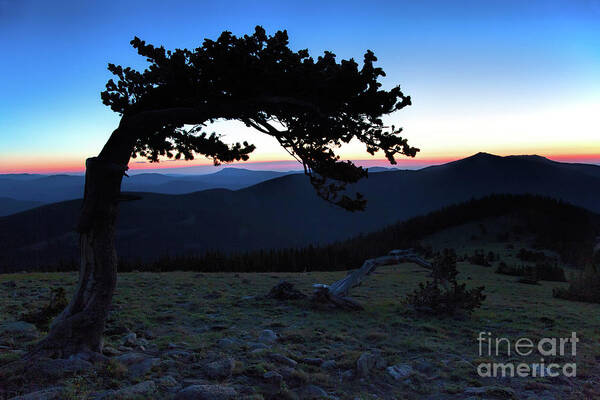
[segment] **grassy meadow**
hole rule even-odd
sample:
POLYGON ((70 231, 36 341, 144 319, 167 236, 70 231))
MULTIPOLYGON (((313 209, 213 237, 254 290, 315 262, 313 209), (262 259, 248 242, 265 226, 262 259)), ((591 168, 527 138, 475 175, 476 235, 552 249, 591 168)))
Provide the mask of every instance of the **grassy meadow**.
MULTIPOLYGON (((123 366, 102 369, 93 373, 64 378, 60 388, 74 398, 93 398, 96 393, 150 380, 158 382, 167 375, 173 376, 177 389, 196 382, 202 375, 198 369, 203 361, 231 357, 235 362, 232 374, 217 383, 236 388, 242 398, 306 398, 295 388, 312 385, 322 388, 330 398, 349 399, 441 399, 446 398, 585 399, 599 396, 600 324, 600 305, 559 300, 552 297, 552 289, 567 283, 541 281, 536 285, 519 284, 515 277, 496 274, 494 268, 459 262, 459 279, 469 287, 485 285, 486 301, 471 316, 435 317, 415 313, 403 301, 405 295, 427 279, 429 271, 410 263, 381 267, 350 294, 366 307, 360 312, 319 310, 311 308, 309 300, 280 301, 263 297, 281 279, 293 283, 297 289, 309 295, 313 283, 330 283, 344 276, 346 272, 271 273, 194 273, 188 272, 154 273, 134 272, 120 274, 112 311, 106 329, 105 347, 119 349, 125 335, 132 331, 145 340, 142 352, 161 359, 143 374, 132 377, 123 366), (579 339, 575 361, 566 355, 545 362, 577 362, 577 378, 490 378, 477 376, 477 366, 485 361, 539 363, 539 356, 527 357, 479 355, 477 337, 482 331, 514 341, 522 336, 536 341, 545 337, 569 337, 575 330, 579 339), (365 377, 353 376, 359 358, 365 351, 380 354, 387 366, 402 364, 411 366, 411 373, 403 379, 393 379, 385 368, 374 369, 365 377), (286 370, 279 384, 266 383, 262 377, 269 371, 280 371, 282 365, 271 357, 273 352, 297 361, 292 371, 286 370), (255 347, 262 330, 273 330, 280 338, 270 347, 255 347), (302 361, 307 359, 334 360, 325 367, 302 361), (174 356, 174 348, 183 351, 181 357, 174 356)), ((11 281, 10 288, 0 292, 0 316, 5 321, 18 321, 23 313, 41 307, 48 302, 51 287, 64 287, 69 296, 75 288, 77 273, 25 273, 0 276, 0 287, 11 281)), ((458 249, 458 253, 480 249, 496 251, 508 261, 521 245, 487 244, 471 237, 471 245, 458 249)), ((17 357, 28 344, 16 342, 3 347, 0 359, 4 363, 17 357)), ((431 236, 429 244, 446 245, 461 238, 459 229, 445 236, 431 236)), ((158 384, 154 396, 161 398, 173 398, 175 389, 158 384)), ((16 387, 36 384, 13 377, 11 385, 16 387)))

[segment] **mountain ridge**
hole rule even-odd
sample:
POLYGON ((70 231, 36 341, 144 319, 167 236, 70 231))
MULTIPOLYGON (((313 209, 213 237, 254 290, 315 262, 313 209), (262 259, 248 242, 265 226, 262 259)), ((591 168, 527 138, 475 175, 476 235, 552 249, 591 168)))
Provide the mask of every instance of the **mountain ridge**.
MULTIPOLYGON (((430 212, 446 206, 497 193, 542 195, 562 200, 595 212, 600 212, 600 176, 594 176, 598 167, 589 169, 556 162, 542 163, 538 160, 480 155, 439 166, 416 170, 400 170, 372 173, 348 189, 363 193, 368 201, 365 212, 348 213, 318 198, 307 178, 301 174, 284 175, 238 190, 214 189, 179 195, 142 193, 142 201, 122 203, 117 233, 117 246, 120 256, 126 259, 151 259, 167 254, 201 253, 209 249, 233 252, 261 249, 304 246, 311 244, 325 244, 359 234, 372 232, 386 225, 430 212)), ((0 219, 0 265, 12 263, 35 264, 77 257, 77 238, 73 232, 81 200, 55 203, 0 219)))

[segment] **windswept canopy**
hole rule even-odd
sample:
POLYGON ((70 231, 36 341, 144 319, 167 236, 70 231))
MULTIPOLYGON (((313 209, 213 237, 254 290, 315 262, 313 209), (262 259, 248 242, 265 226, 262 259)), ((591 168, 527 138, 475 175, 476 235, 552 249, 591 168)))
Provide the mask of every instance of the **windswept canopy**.
POLYGON ((279 31, 268 37, 262 27, 256 27, 254 34, 237 37, 226 31, 215 41, 207 39, 195 50, 179 49, 171 51, 148 44, 136 37, 130 42, 140 55, 146 57, 151 66, 142 72, 109 63, 109 70, 119 78, 109 80, 102 95, 103 103, 123 116, 122 125, 135 132, 131 157, 142 156, 156 162, 162 156, 192 160, 197 153, 213 159, 215 163, 247 160, 255 147, 247 142, 228 145, 216 133, 206 133, 206 123, 219 119, 237 120, 277 139, 283 148, 301 163, 320 196, 340 206, 351 210, 362 209, 366 203, 358 193, 354 199, 342 193, 348 183, 354 183, 366 175, 366 171, 348 161, 341 161, 334 150, 356 138, 365 144, 367 153, 383 152, 391 164, 398 155, 414 156, 419 149, 409 146, 406 139, 399 136, 401 129, 384 127, 381 117, 411 104, 410 97, 403 94, 399 85, 388 91, 381 89, 379 78, 385 76, 384 70, 373 65, 377 59, 371 50, 367 51, 361 69, 353 59, 337 62, 335 54, 326 52, 315 60, 306 50, 294 51, 289 48, 287 31, 279 31))

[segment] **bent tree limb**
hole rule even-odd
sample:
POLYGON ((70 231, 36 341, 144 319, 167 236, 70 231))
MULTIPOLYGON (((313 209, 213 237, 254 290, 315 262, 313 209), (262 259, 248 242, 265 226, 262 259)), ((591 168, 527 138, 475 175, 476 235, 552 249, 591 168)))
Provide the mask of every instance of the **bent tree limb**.
POLYGON ((314 284, 315 290, 312 300, 314 305, 327 304, 339 308, 355 310, 364 309, 358 302, 348 297, 348 292, 353 288, 360 285, 363 280, 374 271, 379 266, 396 264, 406 262, 414 262, 427 269, 432 269, 432 265, 428 262, 420 257, 411 249, 404 250, 392 250, 389 255, 366 260, 360 268, 347 275, 347 276, 329 285, 319 284, 314 284))

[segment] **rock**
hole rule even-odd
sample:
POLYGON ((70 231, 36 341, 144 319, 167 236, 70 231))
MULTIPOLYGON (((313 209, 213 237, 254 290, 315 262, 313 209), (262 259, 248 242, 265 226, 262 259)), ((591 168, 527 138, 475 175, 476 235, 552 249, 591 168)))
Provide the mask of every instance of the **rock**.
POLYGON ((350 370, 345 370, 341 375, 341 379, 344 381, 348 381, 353 379, 354 377, 354 371, 350 370))
POLYGON ((37 339, 39 336, 39 332, 35 325, 27 322, 21 321, 16 321, 14 322, 7 322, 0 324, 0 336, 6 336, 10 337, 14 339, 18 339, 27 341, 37 339))
POLYGON ((320 387, 313 385, 308 385, 301 388, 297 391, 298 396, 302 399, 328 399, 329 397, 328 393, 320 387))
POLYGON ((248 346, 249 350, 266 349, 267 349, 270 347, 263 343, 252 342, 248 342, 246 345, 248 346))
POLYGON ((267 329, 261 332, 258 339, 261 343, 267 344, 271 344, 275 343, 278 339, 278 336, 274 331, 267 329))
POLYGON ((124 352, 129 352, 133 351, 133 349, 132 347, 120 345, 118 348, 119 351, 124 352))
POLYGON ((432 362, 426 360, 421 358, 417 360, 413 361, 414 369, 426 375, 429 375, 436 371, 436 368, 432 362))
POLYGON ((323 363, 323 360, 320 358, 303 358, 301 361, 306 364, 310 365, 319 366, 323 363))
POLYGON ((118 356, 122 354, 121 352, 114 348, 110 346, 106 346, 102 348, 102 353, 107 356, 112 357, 118 356))
POLYGON ((175 396, 174 400, 226 400, 235 399, 238 393, 231 387, 220 385, 192 385, 178 392, 175 396))
POLYGON ((15 281, 5 281, 7 282, 3 282, 2 285, 3 286, 7 288, 16 288, 16 286, 17 286, 15 281))
POLYGON ((336 368, 336 364, 335 360, 326 360, 328 361, 325 361, 321 364, 321 368, 325 370, 331 370, 336 368))
POLYGON ((396 380, 404 379, 413 374, 413 370, 410 364, 397 364, 392 366, 391 366, 386 369, 387 373, 391 376, 396 380))
POLYGON ((137 384, 132 386, 127 387, 117 390, 111 390, 104 392, 98 396, 94 397, 95 400, 106 400, 113 399, 126 400, 130 399, 133 400, 143 398, 152 398, 152 396, 156 391, 156 385, 153 380, 149 380, 137 384))
POLYGON ((217 345, 222 348, 230 348, 235 346, 239 344, 239 342, 237 339, 233 338, 229 338, 225 337, 227 338, 222 338, 217 341, 217 345))
POLYGON ((162 359, 159 358, 148 358, 138 363, 131 365, 128 369, 128 373, 130 377, 134 378, 138 377, 142 377, 152 370, 152 368, 159 365, 162 359))
POLYGON ((482 387, 467 387, 464 391, 465 394, 478 395, 483 395, 495 398, 504 399, 517 399, 516 395, 513 389, 507 387, 497 386, 484 386, 482 387))
POLYGON ((170 375, 166 375, 159 378, 158 383, 159 386, 166 389, 171 389, 176 388, 181 386, 174 377, 170 375))
POLYGON ((137 345, 137 337, 136 333, 132 332, 131 332, 124 336, 124 337, 122 340, 124 346, 128 346, 133 347, 137 345))
POLYGON ((278 363, 281 364, 291 367, 295 367, 298 363, 296 361, 281 354, 275 353, 269 355, 269 358, 278 363))
POLYGON ((209 385, 212 383, 208 380, 204 379, 190 378, 185 378, 187 379, 183 379, 182 383, 184 387, 186 387, 196 385, 209 385))
POLYGON ((360 377, 367 377, 372 369, 380 369, 384 368, 386 364, 384 359, 377 353, 363 352, 357 361, 356 366, 357 375, 360 377))
POLYGON ((127 366, 141 362, 149 357, 145 354, 136 352, 131 352, 129 353, 125 353, 119 356, 115 357, 116 361, 117 361, 127 366))
POLYGON ((151 340, 156 338, 155 332, 150 329, 148 329, 143 332, 143 336, 147 339, 151 340))
POLYGON ((293 287, 295 286, 291 283, 286 281, 281 281, 272 288, 266 297, 269 298, 273 298, 279 300, 290 300, 301 299, 307 296, 293 287))
POLYGON ((26 378, 34 381, 45 380, 57 380, 69 376, 81 374, 92 369, 93 365, 89 362, 78 358, 74 358, 70 359, 42 359, 31 365, 25 372, 26 378))
POLYGON ((50 388, 19 396, 10 398, 10 400, 58 400, 62 399, 63 387, 56 387, 54 388, 50 388))
POLYGON ((212 379, 223 379, 231 376, 235 363, 233 359, 229 358, 224 359, 215 361, 210 363, 205 366, 204 372, 208 378, 212 379))
POLYGON ((278 386, 280 385, 283 379, 282 375, 274 371, 267 371, 263 376, 264 380, 268 382, 274 384, 278 386))
POLYGON ((193 355, 190 352, 182 350, 170 350, 165 352, 164 353, 163 351, 162 356, 171 358, 177 360, 184 360, 188 359, 193 355))
POLYGON ((290 367, 281 367, 278 371, 282 376, 284 380, 288 387, 298 387, 307 383, 308 379, 308 375, 302 372, 290 367))

